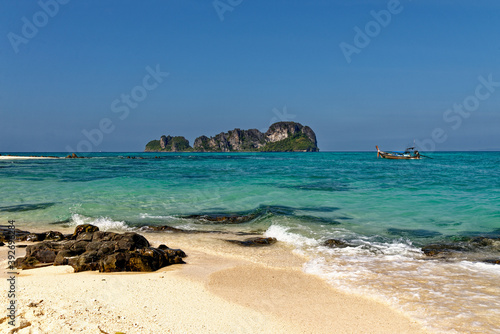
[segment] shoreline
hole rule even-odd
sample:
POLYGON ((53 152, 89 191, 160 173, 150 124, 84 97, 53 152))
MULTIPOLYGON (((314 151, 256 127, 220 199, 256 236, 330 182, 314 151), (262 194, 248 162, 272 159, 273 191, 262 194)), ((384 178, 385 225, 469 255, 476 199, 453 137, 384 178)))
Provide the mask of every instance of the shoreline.
MULTIPOLYGON (((18 277, 19 305, 17 325, 30 323, 25 330, 37 329, 43 332, 63 328, 65 332, 149 333, 208 333, 225 332, 248 333, 260 332, 269 333, 349 333, 355 332, 378 333, 396 332, 405 333, 426 333, 421 324, 387 305, 369 298, 346 293, 335 289, 318 277, 302 272, 302 266, 307 260, 293 253, 290 246, 280 243, 267 247, 244 247, 220 240, 228 236, 161 233, 141 233, 154 246, 164 243, 171 247, 180 248, 187 253, 186 264, 174 265, 150 273, 107 273, 89 272, 73 273, 71 266, 54 266, 20 271, 18 277)), ((2 268, 6 267, 5 255, 7 247, 0 247, 2 268)), ((7 331, 13 328, 2 322, 0 328, 7 331)), ((5 303, 8 296, 1 295, 0 302, 5 303)), ((22 256, 23 248, 18 248, 18 256, 22 256)), ((58 228, 61 232, 70 230, 58 228)))
POLYGON ((0 160, 31 160, 50 159, 62 159, 59 157, 55 157, 37 156, 18 156, 4 155, 0 155, 0 160))

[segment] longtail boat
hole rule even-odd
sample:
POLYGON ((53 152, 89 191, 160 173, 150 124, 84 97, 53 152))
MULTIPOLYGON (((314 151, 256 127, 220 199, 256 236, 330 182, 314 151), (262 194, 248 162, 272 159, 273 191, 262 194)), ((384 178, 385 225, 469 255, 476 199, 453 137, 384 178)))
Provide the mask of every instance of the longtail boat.
POLYGON ((387 159, 421 159, 421 157, 420 153, 416 150, 415 151, 415 147, 410 147, 406 149, 407 150, 401 152, 395 151, 387 151, 389 152, 381 151, 376 145, 377 153, 377 158, 379 157, 387 159))

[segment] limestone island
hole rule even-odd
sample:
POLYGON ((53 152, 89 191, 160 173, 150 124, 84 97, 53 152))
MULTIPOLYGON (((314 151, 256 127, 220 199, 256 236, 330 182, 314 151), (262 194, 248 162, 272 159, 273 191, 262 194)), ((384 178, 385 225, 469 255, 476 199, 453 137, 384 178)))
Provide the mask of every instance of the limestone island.
POLYGON ((191 147, 188 140, 181 136, 161 136, 160 140, 152 140, 146 145, 145 152, 319 152, 315 133, 310 127, 294 122, 278 122, 271 125, 268 130, 264 133, 256 129, 242 130, 237 128, 231 131, 221 133, 213 137, 201 136, 195 139, 193 147, 191 147))

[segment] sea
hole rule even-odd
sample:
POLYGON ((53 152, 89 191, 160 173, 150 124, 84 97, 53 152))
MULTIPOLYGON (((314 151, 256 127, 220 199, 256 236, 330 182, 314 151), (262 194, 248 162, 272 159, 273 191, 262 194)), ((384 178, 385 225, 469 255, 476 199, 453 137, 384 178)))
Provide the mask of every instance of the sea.
MULTIPOLYGON (((166 225, 183 229, 259 233, 287 244, 306 260, 302 270, 322 278, 337 289, 370 297, 388 304, 421 322, 429 329, 439 333, 500 333, 500 265, 494 263, 500 259, 500 152, 434 152, 419 160, 378 160, 375 152, 263 153, 89 153, 82 159, 0 160, 0 225, 14 219, 19 228, 55 229, 85 223, 95 224, 102 230, 133 231, 145 226, 166 225), (247 215, 252 219, 238 224, 226 224, 200 219, 200 215, 247 215), (439 253, 428 257, 421 248, 438 245, 439 253), (336 238, 340 247, 327 247, 325 241, 336 238)), ((13 155, 47 155, 63 157, 65 153, 9 153, 13 155)))

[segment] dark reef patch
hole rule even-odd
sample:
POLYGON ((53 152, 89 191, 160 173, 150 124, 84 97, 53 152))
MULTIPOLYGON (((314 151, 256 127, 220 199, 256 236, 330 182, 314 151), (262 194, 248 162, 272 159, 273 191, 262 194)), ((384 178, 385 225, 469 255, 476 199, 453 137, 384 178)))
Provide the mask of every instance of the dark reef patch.
POLYGON ((438 257, 447 259, 454 258, 491 263, 496 263, 496 257, 498 257, 500 252, 500 236, 493 237, 479 236, 475 237, 465 236, 456 236, 440 242, 428 244, 422 247, 422 250, 424 254, 430 257, 438 257))
POLYGON ((277 216, 285 216, 292 217, 306 221, 324 224, 341 224, 336 219, 351 219, 347 217, 342 217, 328 218, 309 215, 301 215, 296 213, 301 211, 320 212, 330 212, 340 209, 335 207, 302 208, 297 208, 279 205, 262 205, 252 210, 236 212, 207 212, 188 215, 179 217, 185 219, 192 219, 202 223, 221 224, 239 224, 251 222, 263 217, 267 217, 272 215, 277 216))
POLYGON ((277 186, 281 188, 294 189, 310 191, 322 191, 331 192, 348 191, 352 189, 348 184, 344 183, 336 182, 330 183, 332 182, 319 182, 317 183, 312 183, 293 185, 283 185, 277 186))
POLYGON ((388 228, 387 231, 389 234, 407 237, 424 238, 430 238, 440 236, 443 234, 439 232, 423 229, 404 229, 392 228, 388 228))
POLYGON ((6 206, 0 207, 0 212, 21 212, 39 210, 45 209, 51 207, 57 203, 53 202, 46 202, 48 203, 27 204, 23 204, 10 206, 6 206))

